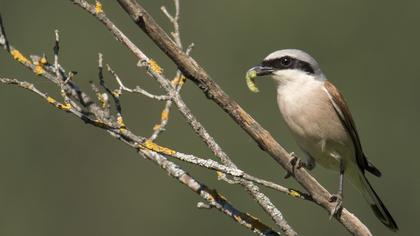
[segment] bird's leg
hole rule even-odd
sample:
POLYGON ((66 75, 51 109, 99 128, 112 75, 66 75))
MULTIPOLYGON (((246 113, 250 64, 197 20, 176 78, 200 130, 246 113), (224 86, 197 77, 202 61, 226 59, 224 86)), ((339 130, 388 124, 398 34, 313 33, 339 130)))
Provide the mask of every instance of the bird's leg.
MULTIPOLYGON (((301 167, 305 167, 306 169, 306 165, 305 162, 301 161, 294 153, 295 152, 291 152, 290 155, 293 157, 290 159, 290 163, 294 172, 295 168, 300 169, 301 167)), ((292 174, 291 172, 287 172, 285 176, 284 177, 285 179, 289 178, 292 174)))
POLYGON ((340 163, 339 179, 339 183, 338 192, 335 194, 331 195, 330 199, 328 200, 331 202, 335 202, 336 204, 335 206, 330 213, 330 218, 335 215, 339 213, 341 211, 343 202, 343 195, 344 177, 344 163, 342 159, 340 158, 339 165, 340 163))

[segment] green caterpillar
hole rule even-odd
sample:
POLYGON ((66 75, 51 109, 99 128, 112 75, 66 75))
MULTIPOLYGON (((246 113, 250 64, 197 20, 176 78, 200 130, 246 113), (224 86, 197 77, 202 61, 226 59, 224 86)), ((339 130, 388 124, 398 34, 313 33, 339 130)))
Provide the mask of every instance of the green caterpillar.
POLYGON ((253 93, 258 93, 259 91, 259 90, 256 85, 254 80, 257 76, 257 75, 256 71, 252 70, 251 70, 247 72, 246 75, 245 79, 248 87, 250 91, 255 92, 253 93))

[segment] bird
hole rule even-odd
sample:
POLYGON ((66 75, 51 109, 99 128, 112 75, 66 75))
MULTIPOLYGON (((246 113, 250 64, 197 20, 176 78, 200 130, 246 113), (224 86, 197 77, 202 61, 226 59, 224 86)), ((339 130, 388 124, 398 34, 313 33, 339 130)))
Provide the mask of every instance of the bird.
POLYGON ((249 69, 247 74, 253 77, 270 76, 275 82, 277 90, 277 101, 279 109, 284 121, 289 129, 297 144, 304 154, 298 161, 300 165, 311 171, 317 163, 325 168, 339 172, 339 183, 337 193, 332 195, 329 200, 337 204, 330 213, 332 217, 342 209, 344 177, 352 183, 362 194, 379 220, 392 231, 398 231, 397 224, 368 180, 365 174, 368 172, 380 178, 381 173, 366 156, 363 151, 360 139, 350 110, 341 92, 326 78, 316 60, 306 52, 298 49, 284 49, 273 52, 263 59, 260 64, 249 69))

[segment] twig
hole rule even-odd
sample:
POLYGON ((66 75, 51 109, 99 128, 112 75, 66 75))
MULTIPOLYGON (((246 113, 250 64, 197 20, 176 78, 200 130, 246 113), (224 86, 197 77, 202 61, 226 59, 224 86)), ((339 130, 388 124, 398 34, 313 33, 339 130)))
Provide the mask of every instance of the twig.
MULTIPOLYGON (((173 0, 175 7, 175 16, 172 16, 167 10, 165 6, 161 7, 162 12, 166 15, 169 20, 173 25, 174 30, 171 34, 177 46, 182 50, 182 42, 180 36, 179 25, 178 20, 179 22, 179 13, 180 11, 179 0, 173 0)), ((154 140, 165 130, 169 120, 170 109, 173 103, 172 100, 168 100, 165 105, 161 113, 160 123, 155 125, 153 128, 153 132, 149 139, 154 140)), ((179 93, 186 79, 178 69, 174 78, 171 82, 175 89, 177 93, 179 93)), ((190 44, 186 51, 187 54, 189 54, 194 44, 190 44)))
MULTIPOLYGON (((155 125, 153 129, 154 131, 152 135, 151 135, 149 139, 154 140, 156 139, 161 132, 165 131, 168 121, 170 109, 173 103, 173 102, 170 98, 165 104, 164 108, 161 113, 161 119, 160 123, 155 125)), ((178 69, 175 76, 175 77, 171 82, 173 86, 174 86, 177 93, 179 94, 186 79, 178 69)), ((186 50, 186 53, 189 54, 194 46, 194 45, 195 44, 191 43, 186 50)))
MULTIPOLYGON (((99 83, 101 87, 105 90, 108 95, 112 97, 115 105, 115 107, 117 114, 117 122, 120 126, 122 128, 126 128, 126 126, 123 121, 122 114, 122 106, 119 98, 120 94, 121 93, 116 93, 112 91, 106 86, 103 74, 103 56, 100 52, 98 55, 98 73, 99 83)), ((104 97, 101 93, 99 97, 98 95, 100 102, 102 99, 104 103, 105 101, 104 97)))
POLYGON ((214 160, 208 159, 203 159, 190 154, 186 154, 179 152, 174 152, 176 153, 169 155, 183 161, 200 166, 210 169, 218 171, 240 179, 251 181, 253 182, 289 195, 295 197, 307 200, 311 200, 310 196, 306 194, 293 189, 284 187, 275 183, 268 181, 252 176, 241 170, 236 168, 232 168, 225 165, 220 164, 214 160))
POLYGON ((65 103, 71 104, 70 100, 71 100, 67 95, 65 91, 65 86, 64 88, 65 83, 69 81, 69 79, 67 79, 63 80, 63 76, 62 78, 60 71, 61 72, 59 64, 59 53, 60 47, 59 32, 57 29, 53 32, 55 32, 55 42, 53 50, 54 56, 54 66, 56 79, 59 83, 60 87, 60 91, 62 96, 64 99, 65 103))
POLYGON ((107 68, 108 72, 110 72, 119 85, 118 91, 116 91, 114 92, 122 93, 122 91, 125 91, 129 93, 138 93, 143 95, 149 98, 154 99, 160 101, 165 101, 170 99, 168 95, 156 95, 152 94, 145 90, 137 86, 133 89, 129 88, 124 85, 122 81, 113 69, 107 63, 107 68))
POLYGON ((60 50, 59 43, 59 34, 58 30, 55 30, 55 45, 53 50, 54 52, 54 64, 56 75, 57 80, 61 79, 60 78, 60 74, 58 60, 59 48, 60 50))
MULTIPOLYGON (((105 85, 105 84, 103 76, 103 56, 100 52, 98 55, 98 78, 100 82, 100 85, 104 88, 106 92, 104 93, 101 92, 91 80, 90 83, 93 90, 97 96, 97 98, 100 103, 102 108, 107 116, 110 116, 110 113, 111 105, 109 101, 109 95, 107 95, 111 92, 109 90, 105 85)), ((117 109, 121 110, 121 108, 116 105, 117 109)), ((113 101, 117 104, 119 104, 120 103, 113 101)))
POLYGON ((1 14, 0 15, 0 44, 4 49, 10 53, 11 50, 10 49, 9 43, 7 38, 3 22, 1 14))
POLYGON ((83 121, 92 125, 110 130, 114 129, 111 126, 104 123, 100 123, 92 119, 76 109, 68 103, 64 103, 64 104, 59 102, 55 99, 47 95, 47 93, 43 92, 38 89, 31 83, 24 81, 20 81, 16 79, 2 78, 0 76, 0 83, 18 86, 18 87, 29 90, 30 91, 41 97, 50 104, 59 109, 63 111, 68 112, 74 115, 83 121))
POLYGON ((182 42, 180 38, 179 22, 180 14, 179 0, 173 0, 175 7, 175 16, 172 16, 168 11, 165 6, 162 6, 161 9, 173 25, 174 29, 174 30, 171 34, 177 46, 181 49, 182 49, 182 42))
POLYGON ((198 202, 196 206, 198 207, 196 208, 203 209, 211 209, 212 207, 213 206, 203 202, 198 202))

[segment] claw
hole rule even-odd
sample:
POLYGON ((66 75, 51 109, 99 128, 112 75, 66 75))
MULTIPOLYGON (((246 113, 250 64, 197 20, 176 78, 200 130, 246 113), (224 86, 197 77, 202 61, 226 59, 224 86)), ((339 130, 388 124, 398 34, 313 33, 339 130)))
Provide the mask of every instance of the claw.
MULTIPOLYGON (((292 152, 291 151, 290 156, 292 156, 292 159, 290 159, 290 163, 292 166, 294 171, 295 168, 296 169, 300 169, 302 167, 306 167, 305 163, 300 160, 295 154, 296 153, 292 152)), ((292 174, 291 172, 287 172, 285 176, 284 175, 284 179, 285 179, 289 178, 292 174)))
POLYGON ((340 214, 343 207, 343 199, 341 194, 334 194, 329 198, 329 202, 334 202, 336 203, 333 209, 331 210, 330 215, 330 219, 334 216, 338 215, 340 214))

